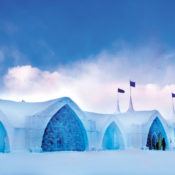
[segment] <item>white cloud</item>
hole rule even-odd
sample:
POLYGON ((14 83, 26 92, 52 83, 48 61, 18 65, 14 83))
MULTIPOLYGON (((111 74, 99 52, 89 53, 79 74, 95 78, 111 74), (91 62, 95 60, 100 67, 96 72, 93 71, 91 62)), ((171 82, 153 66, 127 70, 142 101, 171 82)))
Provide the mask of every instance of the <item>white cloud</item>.
POLYGON ((55 88, 55 84, 57 80, 58 82, 60 78, 60 76, 58 72, 55 72, 51 73, 46 71, 42 71, 37 68, 32 67, 29 65, 25 66, 20 66, 9 69, 7 75, 5 75, 4 80, 5 87, 17 93, 29 93, 48 92, 48 90, 52 90, 52 88, 55 88))
POLYGON ((129 50, 123 50, 119 52, 110 53, 105 51, 95 56, 91 56, 88 60, 75 63, 58 69, 53 72, 43 71, 35 67, 29 65, 10 68, 4 78, 4 91, 2 97, 17 100, 25 99, 27 101, 36 101, 45 100, 65 96, 71 97, 82 109, 96 112, 109 113, 114 112, 116 107, 117 89, 119 87, 126 90, 126 94, 120 94, 121 111, 126 111, 129 103, 129 80, 131 79, 137 82, 136 87, 132 90, 134 106, 136 110, 147 110, 158 109, 166 118, 170 117, 172 110, 171 93, 174 89, 175 92, 175 83, 170 79, 174 76, 173 71, 174 65, 171 63, 171 67, 167 66, 165 60, 169 59, 169 57, 166 53, 159 54, 154 50, 144 48, 142 49, 133 51, 129 50), (155 56, 159 55, 158 60, 155 56))

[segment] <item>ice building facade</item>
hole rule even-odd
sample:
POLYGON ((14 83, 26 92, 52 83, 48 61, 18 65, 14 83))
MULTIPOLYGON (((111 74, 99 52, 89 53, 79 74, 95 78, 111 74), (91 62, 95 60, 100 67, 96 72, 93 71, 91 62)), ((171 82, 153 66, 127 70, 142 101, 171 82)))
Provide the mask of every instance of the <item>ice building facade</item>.
POLYGON ((37 103, 19 102, 0 100, 0 152, 12 152, 16 151, 39 152, 62 151, 79 151, 102 150, 115 150, 131 148, 138 149, 156 149, 157 144, 164 138, 166 145, 166 149, 174 149, 175 145, 175 122, 171 121, 166 121, 157 110, 147 111, 133 111, 124 113, 112 114, 101 114, 82 111, 78 105, 69 98, 65 97, 44 102, 37 103))

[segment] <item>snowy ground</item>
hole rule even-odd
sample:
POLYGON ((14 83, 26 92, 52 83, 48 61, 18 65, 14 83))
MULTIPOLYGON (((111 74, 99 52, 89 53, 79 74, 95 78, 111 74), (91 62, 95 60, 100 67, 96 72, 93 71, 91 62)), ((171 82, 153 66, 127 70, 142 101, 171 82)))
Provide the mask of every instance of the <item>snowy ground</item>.
POLYGON ((45 153, 20 153, 0 154, 0 175, 157 175, 175 175, 175 151, 168 151, 164 152, 160 151, 146 151, 130 150, 125 151, 115 151, 93 152, 67 152, 45 153))

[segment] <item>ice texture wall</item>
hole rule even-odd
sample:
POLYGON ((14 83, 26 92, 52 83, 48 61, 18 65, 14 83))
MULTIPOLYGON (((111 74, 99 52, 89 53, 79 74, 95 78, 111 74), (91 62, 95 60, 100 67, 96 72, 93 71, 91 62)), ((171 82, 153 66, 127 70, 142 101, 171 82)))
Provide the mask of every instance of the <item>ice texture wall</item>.
POLYGON ((82 123, 74 111, 67 105, 65 105, 52 117, 47 126, 44 133, 43 137, 42 146, 42 150, 45 151, 83 151, 86 149, 87 145, 87 135, 82 123))

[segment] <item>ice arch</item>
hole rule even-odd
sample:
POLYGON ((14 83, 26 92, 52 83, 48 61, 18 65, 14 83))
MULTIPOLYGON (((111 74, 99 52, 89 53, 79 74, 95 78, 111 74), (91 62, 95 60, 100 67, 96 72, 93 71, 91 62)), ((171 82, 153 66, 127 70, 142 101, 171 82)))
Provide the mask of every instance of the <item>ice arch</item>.
POLYGON ((9 142, 7 133, 3 124, 2 123, 1 121, 0 123, 0 152, 9 152, 10 151, 9 146, 9 142))
POLYGON ((164 137, 166 144, 166 149, 168 146, 168 142, 167 135, 163 126, 161 122, 157 116, 152 123, 150 128, 149 131, 147 139, 147 147, 150 149, 162 149, 161 146, 162 140, 164 137), (160 146, 155 145, 157 144, 160 143, 160 146))
POLYGON ((69 106, 70 105, 65 105, 52 117, 47 126, 44 133, 43 137, 42 146, 41 146, 43 151, 84 151, 87 147, 87 135, 82 123, 76 114, 69 106))
POLYGON ((104 135, 102 145, 103 149, 108 150, 115 150, 124 148, 124 143, 122 135, 119 128, 118 127, 115 123, 116 122, 112 122, 106 130, 104 135))

